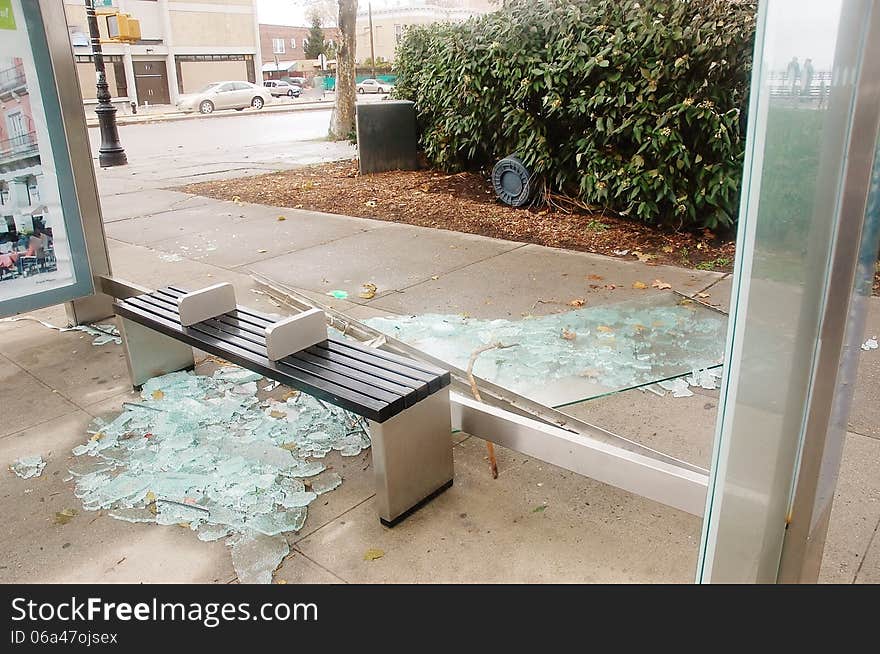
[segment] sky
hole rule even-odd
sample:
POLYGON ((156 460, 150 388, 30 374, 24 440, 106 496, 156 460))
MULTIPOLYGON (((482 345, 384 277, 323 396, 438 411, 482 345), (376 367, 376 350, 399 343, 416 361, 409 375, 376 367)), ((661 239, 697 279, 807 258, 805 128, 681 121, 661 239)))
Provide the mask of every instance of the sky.
MULTIPOLYGON (((258 14, 261 23, 300 26, 307 26, 306 10, 311 0, 257 0, 258 14)), ((407 4, 398 0, 370 0, 374 8, 378 8, 398 4, 407 4)), ((368 0, 360 0, 359 6, 365 8, 368 0)))

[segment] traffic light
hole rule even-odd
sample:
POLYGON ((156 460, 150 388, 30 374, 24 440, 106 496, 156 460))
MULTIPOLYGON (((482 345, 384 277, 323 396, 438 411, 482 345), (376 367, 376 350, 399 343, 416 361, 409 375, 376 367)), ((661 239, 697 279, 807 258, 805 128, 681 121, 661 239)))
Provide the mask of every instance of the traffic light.
POLYGON ((141 34, 139 20, 132 18, 130 14, 117 13, 106 17, 107 22, 108 34, 110 40, 119 42, 134 43, 141 39, 141 34))

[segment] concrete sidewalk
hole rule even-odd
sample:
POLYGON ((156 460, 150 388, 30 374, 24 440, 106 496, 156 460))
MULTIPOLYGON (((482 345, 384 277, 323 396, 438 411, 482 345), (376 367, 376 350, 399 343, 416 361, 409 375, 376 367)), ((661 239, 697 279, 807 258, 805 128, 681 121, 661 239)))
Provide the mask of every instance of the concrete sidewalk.
MULTIPOLYGON (((234 283, 240 303, 267 312, 284 312, 254 290, 250 270, 271 276, 358 318, 429 311, 504 318, 554 312, 573 297, 585 297, 589 306, 621 301, 654 292, 633 290, 632 282, 662 279, 684 294, 709 293, 708 301, 727 307, 731 279, 718 273, 680 269, 437 230, 327 214, 211 200, 152 187, 133 190, 117 179, 103 177, 105 226, 115 275, 149 286, 172 283, 195 287, 223 281, 234 283), (375 283, 379 291, 371 301, 356 298, 364 282, 375 283), (617 288, 588 289, 585 276, 598 275, 617 288), (351 301, 329 299, 326 292, 335 289, 348 290, 351 301)), ((483 440, 461 434, 454 436, 455 486, 392 530, 381 526, 373 513, 370 456, 328 460, 346 481, 312 507, 303 531, 289 535, 291 553, 274 578, 292 582, 692 582, 697 561, 701 519, 501 448, 497 481, 489 476, 483 440), (363 553, 371 547, 385 550, 383 558, 365 562, 363 553)), ((57 333, 31 322, 0 323, 0 404, 9 408, 0 430, 0 464, 40 451, 49 462, 41 478, 24 481, 8 473, 0 478, 0 493, 10 513, 0 544, 7 556, 0 569, 0 581, 230 582, 236 580, 223 542, 202 543, 187 529, 123 523, 100 513, 84 512, 65 477, 72 447, 86 440, 85 428, 94 415, 114 415, 131 396, 121 346, 94 347, 77 332, 57 333), (53 515, 67 507, 81 511, 66 525, 53 524, 53 515)), ((828 582, 880 582, 880 396, 880 354, 865 352, 821 577, 828 582)), ((689 398, 661 397, 635 390, 583 403, 571 410, 580 417, 696 464, 708 465, 718 401, 717 391, 702 391, 689 398)), ((867 333, 880 333, 880 301, 873 299, 867 333)), ((37 314, 58 325, 64 318, 58 306, 37 314)))

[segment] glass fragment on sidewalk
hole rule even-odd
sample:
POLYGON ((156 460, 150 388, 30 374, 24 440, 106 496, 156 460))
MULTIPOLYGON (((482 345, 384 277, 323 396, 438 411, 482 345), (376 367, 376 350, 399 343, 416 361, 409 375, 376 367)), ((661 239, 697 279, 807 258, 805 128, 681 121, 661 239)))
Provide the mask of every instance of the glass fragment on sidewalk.
POLYGON ((289 393, 282 402, 275 399, 260 400, 255 393, 260 375, 228 365, 209 376, 178 372, 151 379, 143 385, 141 401, 124 403, 123 412, 110 421, 96 420, 88 430, 89 440, 72 450, 82 459, 68 469, 85 510, 108 510, 109 516, 126 521, 188 526, 203 542, 226 538, 241 582, 269 583, 272 571, 287 552, 283 534, 303 528, 311 501, 342 484, 341 477, 317 460, 336 450, 343 456, 354 456, 370 446, 369 434, 359 417, 300 393, 289 393))
POLYGON ((32 455, 20 458, 12 463, 8 468, 18 476, 23 479, 27 479, 39 477, 47 464, 40 455, 32 455))

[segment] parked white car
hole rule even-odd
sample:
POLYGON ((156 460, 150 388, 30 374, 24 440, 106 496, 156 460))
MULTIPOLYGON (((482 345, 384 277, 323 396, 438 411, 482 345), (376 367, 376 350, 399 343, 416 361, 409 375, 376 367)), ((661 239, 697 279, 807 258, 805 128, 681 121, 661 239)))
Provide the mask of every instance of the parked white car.
POLYGON ((268 89, 272 96, 277 97, 285 96, 292 97, 300 97, 303 88, 299 85, 289 83, 283 80, 268 80, 264 82, 264 87, 268 89))
POLYGON ((177 105, 178 110, 185 112, 198 111, 203 114, 209 114, 216 110, 227 109, 235 109, 240 110, 249 107, 260 110, 266 103, 270 102, 272 97, 269 89, 244 81, 221 81, 211 83, 202 88, 199 92, 180 96, 177 105))
POLYGON ((369 78, 371 79, 366 79, 357 84, 357 92, 362 94, 367 93, 389 93, 394 87, 392 84, 381 82, 375 79, 369 78))

